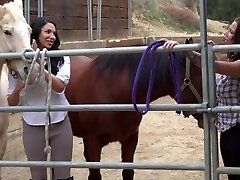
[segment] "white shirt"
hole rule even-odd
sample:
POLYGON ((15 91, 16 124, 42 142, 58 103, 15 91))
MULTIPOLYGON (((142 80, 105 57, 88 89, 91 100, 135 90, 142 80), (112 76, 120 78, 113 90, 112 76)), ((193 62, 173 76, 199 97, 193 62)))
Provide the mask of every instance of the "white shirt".
MULTIPOLYGON (((20 102, 22 105, 37 106, 45 106, 47 95, 47 83, 45 80, 41 80, 27 86, 27 89, 23 89, 20 93, 20 102)), ((45 125, 46 119, 46 112, 22 112, 22 116, 26 123, 30 125, 45 125)), ((69 56, 64 56, 64 63, 57 74, 56 77, 63 81, 66 85, 69 81, 70 77, 70 60, 69 56)), ((50 105, 69 105, 69 104, 64 94, 65 90, 64 88, 64 91, 60 93, 56 93, 53 89, 51 94, 50 105)), ((67 111, 56 111, 54 112, 50 112, 50 123, 56 123, 64 120, 67 114, 67 111)), ((18 79, 14 79, 9 73, 9 85, 8 94, 12 94, 15 89, 18 79)))

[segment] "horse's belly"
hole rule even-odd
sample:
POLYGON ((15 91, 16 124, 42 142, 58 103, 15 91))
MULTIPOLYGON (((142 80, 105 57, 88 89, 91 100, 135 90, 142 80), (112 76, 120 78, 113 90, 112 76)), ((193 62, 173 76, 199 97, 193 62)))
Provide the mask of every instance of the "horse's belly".
POLYGON ((126 139, 127 138, 133 133, 137 132, 141 121, 141 116, 133 112, 69 112, 69 116, 72 127, 74 137, 75 136, 86 138, 93 137, 104 137, 105 141, 112 142, 126 139))

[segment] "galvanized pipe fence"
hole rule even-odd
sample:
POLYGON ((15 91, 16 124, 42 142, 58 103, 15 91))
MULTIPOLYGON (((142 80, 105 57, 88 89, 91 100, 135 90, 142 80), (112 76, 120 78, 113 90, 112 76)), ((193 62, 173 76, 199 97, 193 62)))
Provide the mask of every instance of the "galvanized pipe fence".
MULTIPOLYGON (((112 163, 90 162, 61 162, 33 161, 0 161, 0 166, 13 167, 22 167, 39 166, 50 167, 65 166, 73 168, 90 168, 113 169, 138 169, 165 170, 179 170, 200 171, 204 171, 205 167, 204 163, 180 164, 171 164, 149 163, 118 163, 114 162, 112 163)), ((70 106, 52 105, 50 107, 50 111, 107 111, 135 111, 132 104, 90 104, 82 104, 78 105, 68 105, 70 106)), ((45 55, 50 57, 58 55, 58 56, 69 55, 103 54, 110 53, 114 54, 120 52, 125 53, 131 53, 142 52, 147 48, 144 46, 142 47, 132 47, 110 48, 86 49, 67 50, 49 51, 46 52, 45 55)), ((150 107, 150 111, 157 111, 162 110, 166 111, 187 110, 193 111, 199 109, 205 109, 207 105, 197 104, 179 104, 173 105, 165 104, 151 104, 150 107)), ((46 106, 39 107, 37 106, 13 106, 9 107, 0 107, 0 112, 41 112, 46 111, 46 106)), ((7 58, 10 60, 13 58, 20 58, 24 57, 30 58, 34 56, 36 52, 26 52, 24 53, 0 53, 0 58, 7 58)), ((175 51, 189 50, 193 49, 198 50, 201 48, 200 44, 192 44, 190 45, 179 45, 174 48, 175 51)), ((139 104, 139 108, 144 107, 144 104, 139 104)), ((164 51, 160 47, 157 51, 164 51)))
MULTIPOLYGON (((190 170, 206 171, 206 162, 203 164, 163 164, 127 163, 89 163, 59 162, 33 162, 29 161, 25 162, 11 161, 0 161, 0 166, 18 167, 41 166, 51 167, 60 166, 66 166, 74 168, 78 167, 87 168, 93 167, 102 168, 109 168, 113 169, 120 168, 149 169, 153 169, 190 170)), ((233 107, 223 107, 225 106, 217 107, 209 107, 207 102, 203 102, 202 104, 150 104, 150 111, 196 111, 197 113, 214 114, 218 112, 240 112, 240 107, 237 106, 233 107)), ((55 105, 50 106, 50 111, 108 111, 134 111, 132 104, 88 104, 82 104, 78 105, 71 105, 67 106, 55 105)), ((109 53, 115 54, 120 52, 125 53, 131 53, 142 52, 147 47, 144 46, 140 47, 132 47, 110 48, 84 49, 67 50, 49 51, 44 55, 51 57, 55 56, 72 55, 102 54, 109 53)), ((34 106, 12 106, 10 107, 0 107, 0 112, 41 112, 46 111, 47 107, 43 106, 42 107, 34 106)), ((10 60, 13 58, 21 58, 24 56, 27 58, 32 58, 35 54, 35 52, 27 52, 23 53, 0 53, 0 58, 6 58, 10 60)), ((180 45, 176 45, 173 49, 173 51, 180 51, 197 50, 201 49, 201 44, 189 44, 187 45, 184 44, 180 45)), ((229 45, 223 49, 219 46, 215 45, 216 46, 211 47, 212 52, 217 51, 228 51, 232 49, 232 46, 237 51, 240 45, 229 45)), ((218 168, 217 166, 216 171, 217 174, 226 172, 233 173, 238 172, 236 168, 232 169, 224 169, 224 167, 218 168)), ((204 139, 204 144, 211 142, 210 139, 204 139)), ((144 108, 145 104, 139 104, 139 108, 144 108)), ((156 51, 164 51, 161 47, 156 51)), ((205 179, 211 179, 211 173, 207 176, 210 177, 205 179)), ((209 155, 207 152, 207 156, 211 156, 211 151, 209 155)), ((210 169, 207 171, 212 172, 210 169)), ((210 62, 212 60, 207 60, 210 62)), ((210 86, 214 87, 213 85, 210 86)), ((211 163, 210 166, 211 169, 211 163)))

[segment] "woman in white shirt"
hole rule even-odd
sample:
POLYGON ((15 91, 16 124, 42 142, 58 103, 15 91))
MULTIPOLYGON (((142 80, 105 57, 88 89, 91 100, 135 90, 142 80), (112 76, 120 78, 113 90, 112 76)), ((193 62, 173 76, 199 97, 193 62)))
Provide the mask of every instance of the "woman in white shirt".
MULTIPOLYGON (((47 154, 43 151, 46 145, 45 140, 45 132, 46 112, 22 112, 23 126, 23 141, 26 154, 29 161, 47 161, 47 154)), ((71 161, 72 157, 73 138, 72 131, 68 116, 66 111, 60 111, 58 112, 50 112, 49 139, 49 144, 51 147, 51 161, 71 161)), ((47 94, 44 90, 47 86, 49 74, 47 70, 48 68, 46 63, 44 72, 45 74, 45 82, 37 81, 31 85, 28 85, 27 90, 23 89, 24 84, 21 80, 9 75, 9 80, 8 101, 9 105, 18 105, 20 101, 30 106, 45 106, 47 94)), ((70 77, 70 58, 65 56, 66 57, 51 57, 51 64, 52 90, 50 104, 53 105, 69 105, 64 93, 65 89, 70 77)), ((56 25, 51 21, 42 17, 36 19, 31 25, 32 31, 31 38, 33 41, 33 48, 36 49, 37 47, 41 50, 46 47, 49 50, 59 50, 60 41, 57 34, 56 25)), ((52 173, 52 180, 74 180, 70 175, 70 167, 54 167, 52 173)), ((47 179, 47 168, 43 167, 30 167, 31 175, 33 180, 47 179)))

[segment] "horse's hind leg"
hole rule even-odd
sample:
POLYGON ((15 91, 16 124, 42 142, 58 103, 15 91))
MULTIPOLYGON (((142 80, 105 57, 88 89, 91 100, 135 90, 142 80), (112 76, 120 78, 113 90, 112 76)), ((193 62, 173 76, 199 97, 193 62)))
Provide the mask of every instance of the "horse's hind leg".
MULTIPOLYGON (((123 141, 121 141, 122 146, 121 151, 122 149, 122 162, 133 162, 134 158, 134 155, 138 141, 138 129, 137 132, 130 136, 127 140, 123 141)), ((133 180, 134 176, 134 170, 132 169, 124 169, 122 172, 122 174, 123 180, 133 180)))
MULTIPOLYGON (((84 146, 84 155, 87 162, 100 162, 101 155, 101 151, 103 146, 101 145, 100 144, 96 139, 92 139, 90 138, 86 140, 87 139, 83 138, 84 146)), ((100 169, 89 169, 89 173, 88 180, 101 180, 102 178, 101 179, 100 169)))

